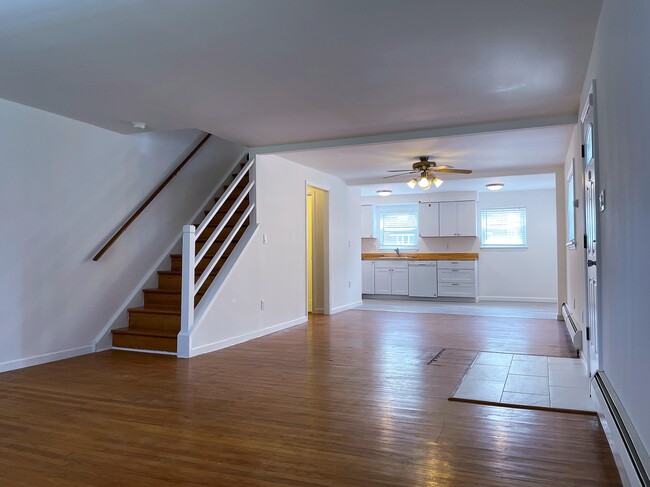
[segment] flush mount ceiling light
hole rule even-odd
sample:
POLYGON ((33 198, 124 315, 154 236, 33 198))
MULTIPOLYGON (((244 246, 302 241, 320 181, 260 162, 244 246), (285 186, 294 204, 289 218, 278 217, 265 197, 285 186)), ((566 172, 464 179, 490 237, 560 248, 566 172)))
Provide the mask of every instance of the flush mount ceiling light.
POLYGON ((147 128, 147 123, 143 122, 131 122, 131 124, 134 129, 143 130, 147 128))
POLYGON ((503 188, 505 184, 501 183, 491 183, 486 185, 486 187, 491 191, 497 191, 503 188))
POLYGON ((388 196, 392 194, 392 190, 382 189, 383 190, 378 190, 376 191, 379 196, 388 196))

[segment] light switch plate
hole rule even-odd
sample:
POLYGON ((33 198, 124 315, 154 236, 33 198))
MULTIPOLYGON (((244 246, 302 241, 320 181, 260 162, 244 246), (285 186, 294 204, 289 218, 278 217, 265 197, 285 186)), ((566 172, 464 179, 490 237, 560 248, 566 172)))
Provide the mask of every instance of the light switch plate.
POLYGON ((263 244, 268 244, 268 238, 267 234, 263 234, 263 244))

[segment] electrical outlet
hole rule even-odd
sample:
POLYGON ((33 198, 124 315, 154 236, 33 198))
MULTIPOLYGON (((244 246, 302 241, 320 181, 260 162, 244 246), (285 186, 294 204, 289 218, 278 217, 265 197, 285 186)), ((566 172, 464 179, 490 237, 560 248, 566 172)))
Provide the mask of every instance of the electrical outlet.
POLYGON ((264 310, 265 306, 264 300, 261 300, 260 305, 260 309, 263 310, 264 310))

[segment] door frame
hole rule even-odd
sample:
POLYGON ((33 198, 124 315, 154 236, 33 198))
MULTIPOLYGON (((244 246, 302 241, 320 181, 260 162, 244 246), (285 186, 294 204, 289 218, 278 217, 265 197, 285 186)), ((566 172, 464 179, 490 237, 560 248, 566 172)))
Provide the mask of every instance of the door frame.
MULTIPOLYGON (((331 295, 330 278, 331 270, 330 247, 330 220, 331 208, 330 187, 309 180, 305 180, 304 193, 304 210, 305 246, 304 262, 305 268, 304 279, 305 277, 305 316, 308 316, 308 274, 307 259, 308 251, 307 247, 308 243, 307 228, 307 194, 310 187, 327 192, 327 203, 324 214, 324 246, 323 250, 324 256, 324 273, 323 277, 324 297, 324 306, 323 315, 331 315, 331 295)), ((314 205, 316 200, 314 196, 314 205)))
MULTIPOLYGON (((587 250, 584 244, 583 255, 584 274, 586 327, 589 327, 589 334, 594 336, 596 340, 595 348, 597 357, 591 357, 591 344, 587 342, 587 346, 583 350, 589 375, 593 377, 596 371, 601 368, 602 360, 602 274, 600 262, 596 264, 596 319, 595 330, 592 330, 589 321, 589 269, 586 264, 587 258, 587 250)), ((595 179, 594 196, 597 200, 600 194, 601 186, 599 166, 600 162, 598 143, 598 132, 596 90, 596 80, 593 79, 589 92, 581 111, 580 122, 581 143, 584 151, 584 123, 590 109, 592 113, 592 147, 594 163, 594 175, 595 179)), ((587 162, 583 154, 581 170, 583 182, 582 186, 584 206, 583 216, 585 225, 585 243, 587 230, 586 171, 587 162)), ((597 240, 599 240, 601 235, 600 212, 597 207, 594 222, 597 240)), ((597 261, 601 261, 599 246, 597 242, 596 251, 597 261)))

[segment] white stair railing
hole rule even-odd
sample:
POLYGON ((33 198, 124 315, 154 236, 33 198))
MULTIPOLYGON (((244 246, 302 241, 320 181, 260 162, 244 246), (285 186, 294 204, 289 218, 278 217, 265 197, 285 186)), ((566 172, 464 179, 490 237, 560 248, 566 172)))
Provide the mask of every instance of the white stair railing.
POLYGON ((190 334, 195 322, 194 312, 196 295, 204 284, 242 227, 251 216, 255 217, 255 194, 252 190, 255 185, 255 173, 254 168, 255 160, 251 159, 245 165, 198 226, 188 225, 183 226, 181 317, 181 330, 180 334, 186 337, 190 334), (250 180, 225 215, 214 231, 206 241, 200 251, 196 254, 196 242, 212 221, 238 185, 247 174, 250 180), (216 249, 215 253, 200 276, 196 279, 196 268, 212 247, 231 219, 247 199, 248 205, 223 241, 216 249))

